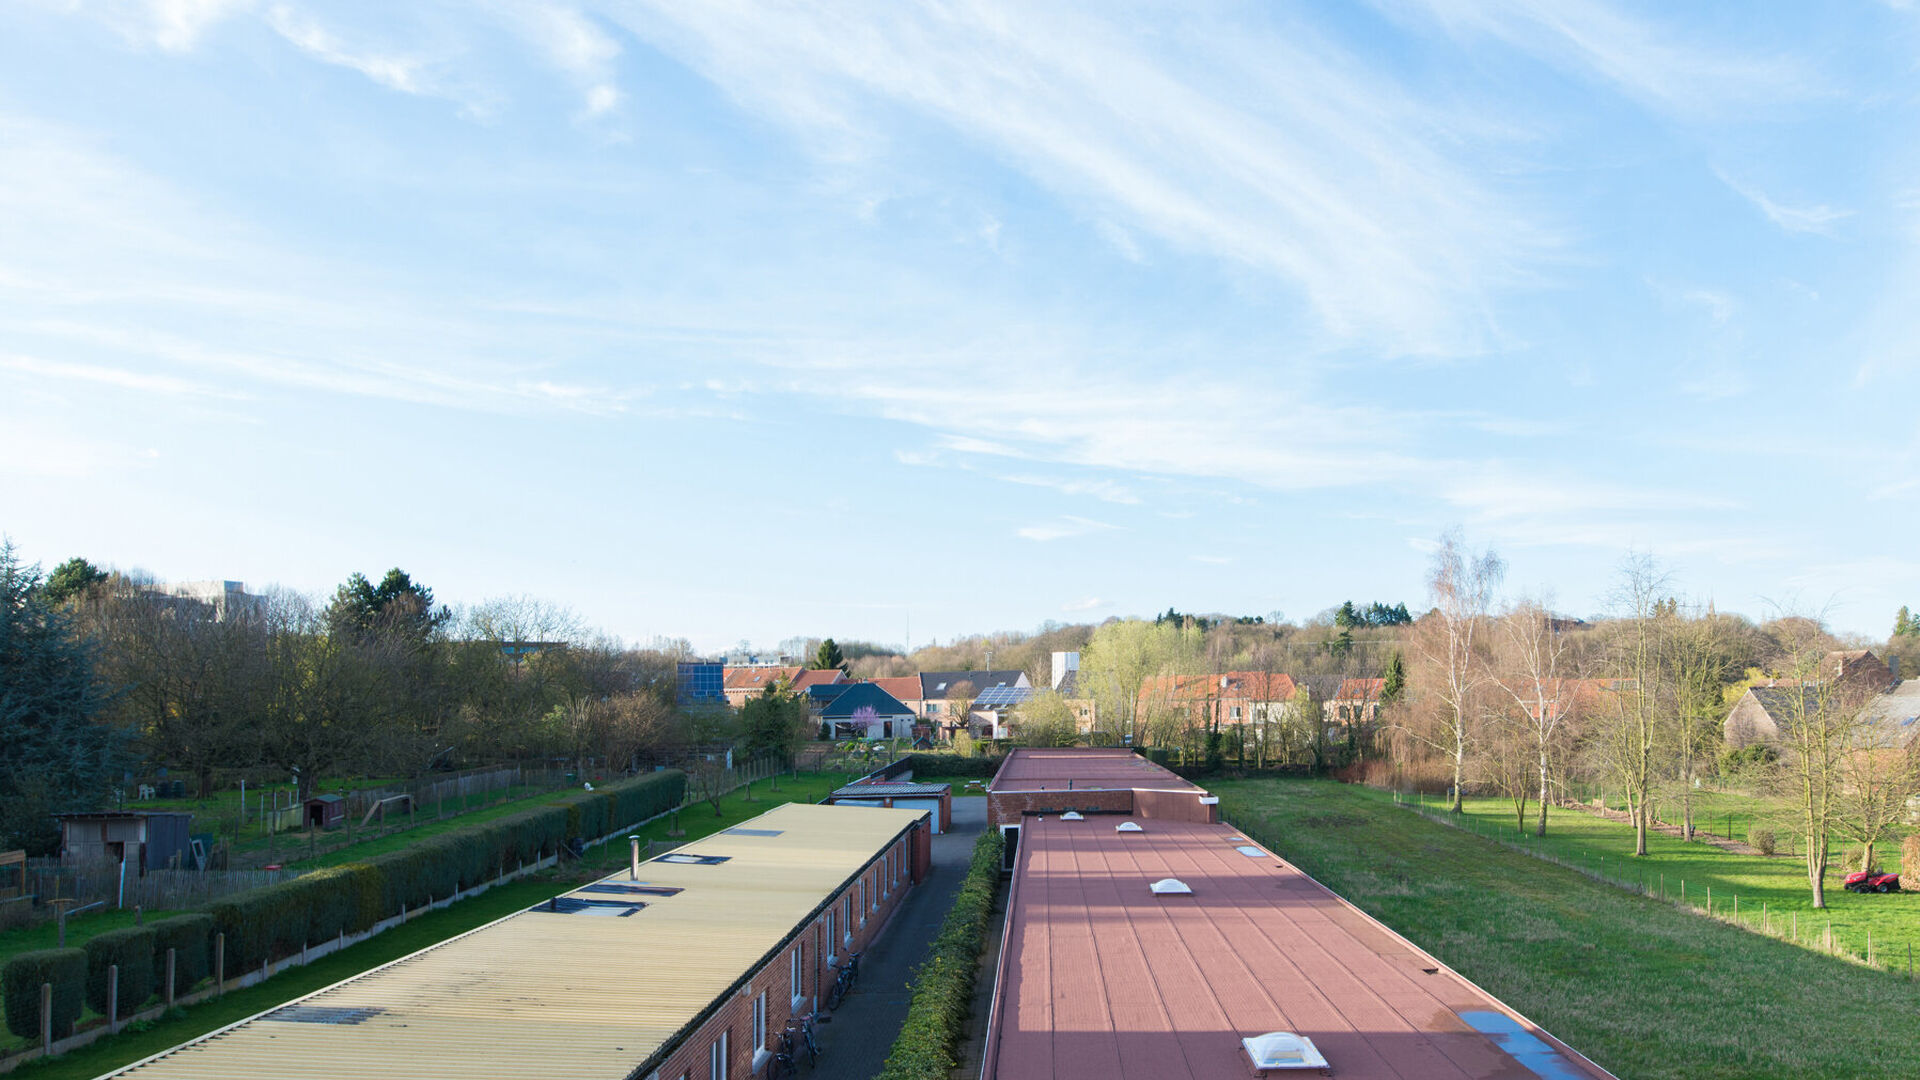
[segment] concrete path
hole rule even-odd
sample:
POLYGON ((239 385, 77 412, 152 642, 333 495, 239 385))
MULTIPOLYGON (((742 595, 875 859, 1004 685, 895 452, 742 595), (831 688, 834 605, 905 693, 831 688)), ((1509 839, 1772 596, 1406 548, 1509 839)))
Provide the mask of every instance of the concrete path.
POLYGON ((910 997, 905 984, 913 968, 924 960, 929 946, 941 926, 964 879, 974 845, 986 822, 985 797, 954 797, 952 828, 932 841, 933 870, 927 881, 916 887, 899 906, 884 933, 861 958, 858 983, 829 1022, 816 1026, 822 1054, 815 1072, 820 1076, 864 1080, 878 1074, 906 1017, 910 997))

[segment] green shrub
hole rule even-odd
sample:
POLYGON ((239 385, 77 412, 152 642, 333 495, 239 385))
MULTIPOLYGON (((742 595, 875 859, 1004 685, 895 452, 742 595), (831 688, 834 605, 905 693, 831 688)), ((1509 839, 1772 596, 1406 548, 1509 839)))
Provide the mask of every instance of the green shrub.
POLYGON ((929 958, 914 971, 908 1015, 876 1080, 945 1080, 954 1066, 954 1052, 961 1042, 971 1005, 975 973, 991 918, 992 908, 1000 877, 1003 837, 996 831, 988 831, 976 842, 967 876, 929 952, 929 958))
POLYGON ((4 1003, 8 1030, 20 1037, 37 1040, 40 1033, 40 997, 42 983, 52 983, 53 1037, 57 1039, 70 1035, 84 1008, 88 963, 86 951, 75 948, 32 951, 17 954, 0 967, 0 998, 4 1003))
POLYGON ((110 968, 117 965, 119 969, 117 995, 118 1020, 135 1013, 153 994, 153 984, 155 931, 150 927, 140 926, 104 932, 89 939, 84 945, 87 961, 87 1002, 97 1013, 108 1015, 110 968))
POLYGON ((154 933, 154 987, 164 993, 168 949, 175 950, 175 986, 177 994, 185 994, 211 971, 211 944, 213 929, 213 917, 204 913, 189 913, 155 921, 151 926, 154 933))
POLYGON ((311 872, 298 878, 227 897, 206 906, 214 932, 226 934, 226 974, 230 977, 260 968, 261 964, 337 938, 341 933, 361 933, 388 918, 479 885, 506 871, 553 853, 569 838, 596 839, 614 829, 673 808, 685 795, 685 775, 676 771, 661 771, 416 842, 400 850, 357 862, 311 872))
POLYGON ((1773 829, 1763 827, 1749 829, 1749 845, 1764 855, 1770 856, 1776 853, 1777 846, 1777 838, 1773 829))
POLYGON ((917 779, 930 778, 970 778, 989 779, 994 776, 1004 758, 996 756, 961 756, 957 754, 916 753, 907 756, 913 776, 917 779))

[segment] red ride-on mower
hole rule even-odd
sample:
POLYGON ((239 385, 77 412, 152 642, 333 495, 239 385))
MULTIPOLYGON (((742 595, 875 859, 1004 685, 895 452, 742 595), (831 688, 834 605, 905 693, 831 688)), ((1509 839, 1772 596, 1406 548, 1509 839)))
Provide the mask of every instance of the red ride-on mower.
POLYGON ((1844 887, 1847 891, 1888 893, 1900 890, 1900 875, 1896 873, 1883 873, 1875 871, 1863 871, 1850 874, 1845 878, 1844 887))

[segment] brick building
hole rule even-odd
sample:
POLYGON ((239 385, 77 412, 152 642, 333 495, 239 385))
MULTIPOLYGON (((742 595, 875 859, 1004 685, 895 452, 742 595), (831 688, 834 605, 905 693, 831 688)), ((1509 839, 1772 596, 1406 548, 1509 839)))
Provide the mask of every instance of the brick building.
POLYGON ((991 827, 1018 827, 1023 815, 1071 811, 1139 814, 1148 817, 1201 821, 1214 820, 1217 801, 1201 788, 1128 749, 1072 748, 1021 748, 1010 753, 988 786, 988 819, 991 827))
POLYGON ((930 870, 930 825, 926 811, 789 804, 614 875, 109 1075, 203 1080, 405 1075, 410 1080, 463 1080, 511 1076, 605 1077, 609 1080, 746 1080, 762 1072, 789 1017, 816 1008, 847 952, 865 950, 903 897, 930 870))

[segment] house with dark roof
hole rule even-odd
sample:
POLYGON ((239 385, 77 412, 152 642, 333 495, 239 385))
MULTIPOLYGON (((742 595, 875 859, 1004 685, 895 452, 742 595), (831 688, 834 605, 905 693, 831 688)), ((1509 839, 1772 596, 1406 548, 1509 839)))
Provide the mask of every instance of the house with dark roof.
MULTIPOLYGON (((920 687, 917 705, 919 715, 938 725, 943 733, 949 736, 964 727, 969 728, 976 726, 972 705, 975 700, 993 690, 1032 689, 1031 680, 1024 670, 925 671, 918 676, 920 687), (966 698, 966 715, 955 715, 961 697, 966 698)), ((997 717, 980 716, 977 723, 996 724, 997 717)))
POLYGON ((890 738, 911 736, 915 715, 911 709, 891 694, 874 683, 855 683, 849 685, 821 710, 821 720, 830 726, 834 738, 890 738))
POLYGON ((1756 743, 1777 741, 1782 731, 1791 726, 1795 719, 1814 712, 1819 708, 1820 688, 1808 685, 1750 687, 1733 706, 1725 723, 1725 740, 1730 747, 1739 748, 1756 743))

